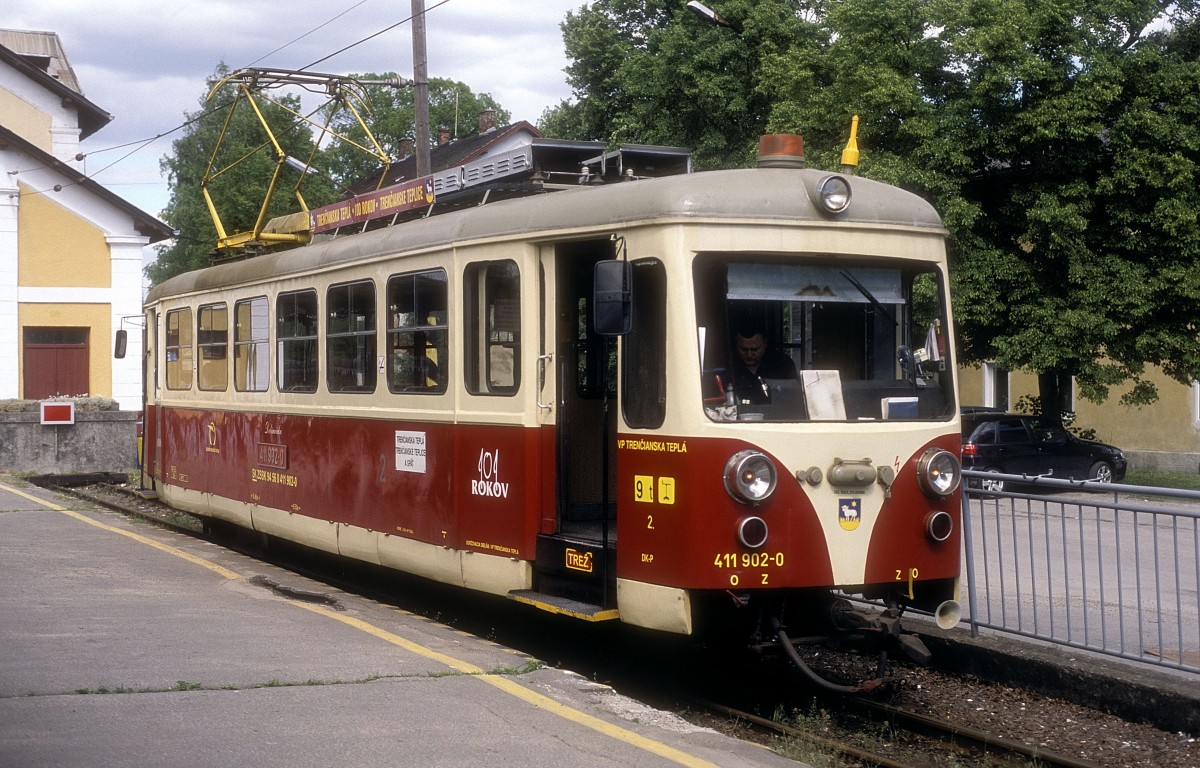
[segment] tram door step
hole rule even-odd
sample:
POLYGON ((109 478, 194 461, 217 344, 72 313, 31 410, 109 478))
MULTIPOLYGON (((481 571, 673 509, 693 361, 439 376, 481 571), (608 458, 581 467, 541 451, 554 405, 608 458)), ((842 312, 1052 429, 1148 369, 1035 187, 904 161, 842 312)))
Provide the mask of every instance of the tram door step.
MULTIPOLYGON (((562 598, 599 607, 604 604, 604 579, 606 575, 614 584, 616 568, 615 548, 610 546, 607 550, 607 571, 604 567, 605 548, 600 542, 562 536, 538 535, 535 566, 537 592, 548 597, 562 598)), ((608 594, 614 594, 611 586, 608 594)))
POLYGON ((549 595, 531 590, 514 590, 508 594, 510 599, 550 612, 566 615, 587 621, 596 622, 619 619, 619 612, 615 609, 606 609, 599 605, 582 602, 559 596, 549 595))

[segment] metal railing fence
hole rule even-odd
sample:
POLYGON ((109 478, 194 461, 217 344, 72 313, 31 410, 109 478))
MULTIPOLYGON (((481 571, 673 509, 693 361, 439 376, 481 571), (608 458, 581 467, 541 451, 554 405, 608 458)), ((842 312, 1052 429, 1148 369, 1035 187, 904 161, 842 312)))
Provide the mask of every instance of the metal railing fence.
POLYGON ((986 628, 1200 674, 1200 492, 964 471, 963 521, 964 525, 964 615, 974 635, 986 628), (1002 481, 1003 490, 994 490, 996 480, 1002 481), (979 488, 985 481, 992 491, 979 488))

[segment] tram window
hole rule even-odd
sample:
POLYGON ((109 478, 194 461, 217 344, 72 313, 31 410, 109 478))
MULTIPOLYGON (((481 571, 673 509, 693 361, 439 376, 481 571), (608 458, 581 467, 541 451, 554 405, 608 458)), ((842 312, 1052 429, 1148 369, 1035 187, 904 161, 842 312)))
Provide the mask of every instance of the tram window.
POLYGON ((391 276, 388 283, 387 374, 389 391, 393 392, 442 393, 446 391, 449 362, 447 346, 447 275, 445 270, 438 269, 411 274, 391 276))
POLYGON ((656 428, 661 426, 665 418, 666 400, 666 278, 663 264, 655 258, 633 261, 632 300, 634 326, 629 334, 623 337, 624 346, 622 400, 624 418, 630 427, 643 428, 656 428))
POLYGON ((200 390, 213 391, 225 391, 228 386, 228 313, 227 304, 202 305, 198 311, 198 321, 197 344, 199 353, 198 372, 198 382, 200 390))
POLYGON ((467 389, 473 394, 490 395, 512 395, 520 388, 520 272, 515 262, 507 260, 468 265, 464 277, 464 305, 466 333, 466 343, 464 371, 467 389))
POLYGON ((327 294, 328 317, 327 324, 327 384, 330 392, 370 393, 375 390, 377 372, 375 286, 371 280, 331 286, 327 294))
POLYGON ((257 297, 252 299, 240 301, 235 304, 234 341, 234 376, 235 388, 239 391, 267 391, 270 369, 268 331, 268 305, 266 297, 257 297))
POLYGON ((316 392, 318 378, 318 299, 314 289, 280 294, 276 300, 277 378, 277 385, 282 392, 316 392))
POLYGON ((188 308, 168 312, 166 317, 165 342, 164 349, 166 361, 166 384, 168 389, 179 390, 191 389, 192 383, 193 349, 192 310, 188 308))

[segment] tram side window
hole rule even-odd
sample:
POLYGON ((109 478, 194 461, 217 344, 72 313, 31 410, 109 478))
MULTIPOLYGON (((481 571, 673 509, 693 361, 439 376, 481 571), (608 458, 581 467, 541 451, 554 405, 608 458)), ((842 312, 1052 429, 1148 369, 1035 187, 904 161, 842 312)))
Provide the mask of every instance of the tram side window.
POLYGON ((314 289, 280 294, 276 301, 277 372, 277 384, 280 391, 311 393, 316 391, 318 379, 318 299, 314 289))
POLYGON ((327 384, 330 392, 369 393, 375 390, 377 373, 376 360, 376 320, 375 285, 371 280, 331 286, 327 294, 328 315, 327 326, 327 384))
POLYGON ((512 395, 518 390, 520 382, 520 271, 513 260, 468 265, 464 277, 464 320, 466 328, 465 375, 467 389, 473 394, 490 395, 512 395))
POLYGON ((198 323, 197 344, 199 352, 198 373, 198 382, 200 390, 213 391, 226 391, 228 384, 228 314, 227 304, 202 305, 198 311, 198 323))
POLYGON ((257 297, 252 299, 240 301, 235 304, 234 347, 234 374, 235 386, 238 391, 267 391, 270 371, 268 331, 268 305, 266 297, 257 297))
POLYGON ((661 426, 665 418, 666 398, 666 280, 664 266, 656 258, 633 261, 633 276, 632 315, 634 324, 630 333, 623 337, 624 351, 623 367, 622 406, 625 419, 629 426, 639 428, 656 428, 661 426))
POLYGON ((179 390, 191 389, 192 383, 193 349, 192 310, 188 308, 168 312, 166 317, 165 342, 164 349, 166 361, 166 384, 168 389, 179 390))
POLYGON ((449 363, 447 347, 447 277, 445 269, 436 269, 412 274, 391 276, 388 283, 387 353, 388 357, 388 388, 392 392, 442 393, 446 391, 449 363))

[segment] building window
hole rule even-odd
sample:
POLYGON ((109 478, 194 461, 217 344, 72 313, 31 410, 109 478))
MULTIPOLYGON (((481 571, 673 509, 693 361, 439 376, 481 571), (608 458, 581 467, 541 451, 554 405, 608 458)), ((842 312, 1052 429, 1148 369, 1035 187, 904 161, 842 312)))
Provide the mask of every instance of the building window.
POLYGON ((1006 411, 1010 410, 1012 406, 1010 395, 1010 372, 992 363, 985 362, 983 366, 983 405, 1000 409, 1006 411))
POLYGON ((318 345, 318 299, 314 289, 280 294, 276 305, 278 361, 277 381, 280 391, 312 393, 317 389, 319 356, 318 345))
POLYGON ((193 348, 192 312, 190 308, 167 312, 165 333, 166 383, 168 389, 177 390, 186 390, 192 387, 193 348))
POLYGON ((375 391, 377 370, 376 365, 376 327, 375 285, 371 280, 331 286, 327 294, 328 317, 327 324, 327 384, 330 392, 369 393, 375 391))
POLYGON ((1200 430, 1200 382, 1194 381, 1191 383, 1192 396, 1191 408, 1192 412, 1192 426, 1193 430, 1200 430))
POLYGON ((234 368, 235 388, 240 391, 266 391, 268 387, 270 366, 268 331, 269 326, 268 303, 264 296, 237 302, 235 306, 235 347, 234 368))
POLYGON ((199 350, 198 382, 200 390, 213 391, 226 391, 228 383, 228 310, 225 304, 200 306, 198 313, 197 345, 199 350))
POLYGON ((466 328, 466 344, 464 368, 467 389, 474 395, 512 395, 518 391, 520 383, 520 272, 514 260, 469 264, 464 275, 464 320, 466 328))
POLYGON ((438 269, 412 274, 392 276, 388 282, 387 376, 389 390, 393 392, 442 393, 446 391, 449 370, 447 312, 447 276, 445 270, 438 269))

